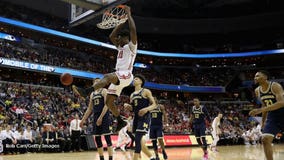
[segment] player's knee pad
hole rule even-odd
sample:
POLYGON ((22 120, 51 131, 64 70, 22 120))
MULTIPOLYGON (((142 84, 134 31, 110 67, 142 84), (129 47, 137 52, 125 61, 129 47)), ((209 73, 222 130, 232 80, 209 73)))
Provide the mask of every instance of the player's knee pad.
POLYGON ((139 132, 135 134, 135 153, 140 153, 141 151, 141 140, 144 134, 143 133, 139 133, 139 132))
POLYGON ((110 135, 106 135, 104 136, 108 147, 112 146, 111 136, 110 135))
POLYGON ((101 141, 101 136, 96 136, 95 139, 97 146, 97 148, 99 148, 103 147, 102 140, 101 141))
POLYGON ((157 140, 155 139, 156 140, 152 140, 153 148, 155 150, 159 149, 157 147, 157 140))

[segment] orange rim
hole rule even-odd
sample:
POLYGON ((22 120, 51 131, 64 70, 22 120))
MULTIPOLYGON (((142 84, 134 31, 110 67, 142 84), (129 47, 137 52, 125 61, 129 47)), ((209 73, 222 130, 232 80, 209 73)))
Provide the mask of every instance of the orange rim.
POLYGON ((117 8, 120 8, 124 9, 125 7, 125 5, 118 5, 117 8))

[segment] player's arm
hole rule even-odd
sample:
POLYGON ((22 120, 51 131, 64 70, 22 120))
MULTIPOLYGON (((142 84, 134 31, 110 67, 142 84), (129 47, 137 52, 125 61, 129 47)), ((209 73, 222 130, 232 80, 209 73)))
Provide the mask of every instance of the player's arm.
POLYGON ((85 100, 85 97, 89 96, 94 90, 93 86, 86 88, 86 89, 78 87, 74 85, 72 85, 72 90, 76 95, 80 97, 84 100, 85 100))
POLYGON ((93 96, 93 92, 90 96, 88 107, 84 114, 84 115, 80 123, 80 127, 82 127, 82 126, 85 122, 88 117, 89 117, 92 112, 93 108, 93 100, 92 102, 93 96))
MULTIPOLYGON (((267 118, 267 112, 262 112, 262 118, 261 127, 263 128, 265 124, 265 122, 267 118)), ((260 88, 256 88, 255 90, 255 94, 257 98, 258 100, 259 98, 259 90, 258 89, 260 88)), ((263 108, 266 107, 264 103, 260 100, 262 105, 261 107, 263 108)))
POLYGON ((166 114, 165 107, 164 105, 160 105, 161 110, 163 114, 163 122, 167 124, 168 124, 168 119, 166 114))
POLYGON ((113 30, 111 34, 109 36, 110 39, 113 44, 117 47, 118 47, 118 39, 117 39, 119 31, 123 28, 124 23, 120 23, 122 24, 117 25, 113 30))
POLYGON ((140 110, 138 114, 140 116, 142 116, 148 112, 156 108, 157 106, 157 105, 153 96, 152 95, 151 91, 148 89, 144 89, 142 95, 143 93, 143 96, 148 98, 150 103, 151 104, 147 107, 140 110))
POLYGON ((151 91, 148 89, 144 89, 145 96, 149 99, 150 104, 151 105, 145 108, 147 111, 150 111, 158 107, 157 106, 157 105, 155 100, 153 96, 151 91))
POLYGON ((191 111, 189 119, 189 124, 192 124, 194 117, 194 116, 192 112, 192 111, 191 109, 190 113, 191 111))
POLYGON ((102 94, 104 98, 104 104, 105 104, 101 114, 100 115, 98 119, 98 121, 101 121, 97 123, 98 126, 101 125, 102 120, 108 110, 108 108, 106 104, 106 100, 107 90, 105 89, 103 89, 102 94))
POLYGON ((125 10, 127 14, 129 27, 130 31, 130 38, 131 42, 135 45, 137 44, 137 37, 136 26, 131 14, 131 10, 129 6, 125 6, 125 10))

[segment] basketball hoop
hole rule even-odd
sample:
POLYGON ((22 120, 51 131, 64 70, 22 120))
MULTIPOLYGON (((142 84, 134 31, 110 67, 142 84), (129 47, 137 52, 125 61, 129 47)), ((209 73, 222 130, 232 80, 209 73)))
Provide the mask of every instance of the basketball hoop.
POLYGON ((127 14, 125 10, 124 9, 125 6, 123 5, 119 5, 111 9, 105 11, 102 18, 102 22, 97 24, 97 27, 101 29, 108 29, 116 27, 118 25, 127 21, 127 14))

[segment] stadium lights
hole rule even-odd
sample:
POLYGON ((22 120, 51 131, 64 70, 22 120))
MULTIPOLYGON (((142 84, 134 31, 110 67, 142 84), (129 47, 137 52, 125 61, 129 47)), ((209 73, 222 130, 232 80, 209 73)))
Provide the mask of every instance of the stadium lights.
MULTIPOLYGON (((268 50, 256 51, 248 52, 228 53, 222 53, 202 54, 181 53, 174 53, 158 52, 142 50, 138 50, 138 54, 153 56, 165 57, 186 58, 228 58, 241 57, 256 56, 269 55, 276 54, 280 54, 284 53, 284 49, 276 49, 272 50, 268 50)), ((31 24, 3 17, 0 16, 0 22, 16 26, 33 30, 57 36, 75 40, 78 41, 96 45, 108 48, 115 49, 115 46, 110 44, 90 39, 62 32, 31 24)))

